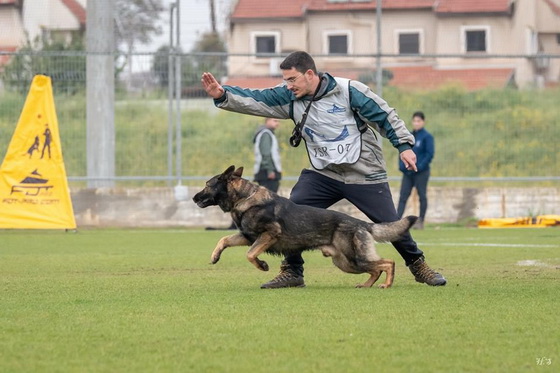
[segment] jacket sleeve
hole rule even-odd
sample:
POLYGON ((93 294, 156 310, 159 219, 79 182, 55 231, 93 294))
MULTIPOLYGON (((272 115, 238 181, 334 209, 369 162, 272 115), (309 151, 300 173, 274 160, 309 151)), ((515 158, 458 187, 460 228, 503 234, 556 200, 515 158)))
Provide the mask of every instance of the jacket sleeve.
POLYGON ((371 127, 379 132, 382 136, 388 138, 392 145, 401 152, 412 148, 415 142, 414 137, 407 129, 404 122, 397 114, 394 108, 392 108, 380 97, 373 93, 367 85, 357 81, 350 81, 351 105, 352 109, 359 117, 371 127))
POLYGON ((417 165, 418 170, 419 172, 427 170, 433 158, 435 152, 434 139, 431 134, 425 137, 423 141, 424 145, 423 154, 417 165))
POLYGON ((269 117, 281 119, 288 119, 290 103, 292 99, 292 92, 287 89, 283 84, 272 88, 262 89, 245 89, 234 86, 223 86, 225 92, 223 96, 214 100, 215 107, 234 112, 264 117, 269 117))

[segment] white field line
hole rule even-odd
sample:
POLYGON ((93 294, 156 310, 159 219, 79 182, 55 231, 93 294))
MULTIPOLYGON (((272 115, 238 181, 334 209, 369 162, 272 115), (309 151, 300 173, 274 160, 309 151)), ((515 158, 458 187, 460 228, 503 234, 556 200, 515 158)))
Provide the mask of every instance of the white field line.
POLYGON ((523 261, 518 261, 516 264, 519 266, 534 266, 541 267, 556 268, 560 268, 560 267, 548 264, 539 260, 521 260, 523 261))
POLYGON ((548 244, 517 244, 495 243, 472 243, 450 242, 435 243, 421 242, 416 242, 420 245, 425 246, 462 246, 485 247, 526 247, 549 248, 560 248, 560 245, 548 244))

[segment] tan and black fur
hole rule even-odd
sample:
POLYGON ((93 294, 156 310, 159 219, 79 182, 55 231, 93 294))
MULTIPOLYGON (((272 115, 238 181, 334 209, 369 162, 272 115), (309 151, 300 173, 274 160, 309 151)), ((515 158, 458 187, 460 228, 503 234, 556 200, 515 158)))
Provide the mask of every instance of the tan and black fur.
POLYGON ((375 242, 397 241, 418 219, 412 215, 395 222, 379 224, 369 223, 335 211, 299 205, 241 177, 244 169, 231 166, 221 174, 215 176, 207 182, 205 188, 194 196, 193 201, 201 208, 218 205, 224 212, 230 212, 232 217, 240 232, 220 239, 211 256, 211 264, 217 263, 222 253, 226 248, 234 246, 250 246, 247 256, 248 260, 259 269, 265 271, 269 270, 268 264, 259 258, 260 254, 265 253, 281 255, 315 249, 321 250, 324 256, 331 257, 334 264, 344 272, 359 274, 370 273, 369 279, 357 287, 371 287, 378 279, 382 272, 386 272, 386 280, 379 288, 388 288, 393 284, 395 262, 390 259, 382 259, 375 250, 375 242))

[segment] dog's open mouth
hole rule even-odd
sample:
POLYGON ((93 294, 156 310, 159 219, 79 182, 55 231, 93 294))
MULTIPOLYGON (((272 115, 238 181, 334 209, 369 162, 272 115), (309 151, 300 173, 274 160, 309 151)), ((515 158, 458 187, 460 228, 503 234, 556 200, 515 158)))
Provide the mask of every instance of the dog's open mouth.
POLYGON ((203 208, 207 207, 208 205, 209 207, 209 203, 204 203, 207 201, 199 201, 196 203, 198 207, 203 208))
POLYGON ((204 198, 200 199, 195 197, 193 200, 196 204, 198 207, 203 208, 216 204, 212 198, 204 198))

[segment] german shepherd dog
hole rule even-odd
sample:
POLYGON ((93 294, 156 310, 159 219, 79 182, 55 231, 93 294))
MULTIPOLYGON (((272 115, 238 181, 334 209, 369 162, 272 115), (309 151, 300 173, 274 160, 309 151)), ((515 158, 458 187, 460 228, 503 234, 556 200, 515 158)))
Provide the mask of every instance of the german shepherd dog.
POLYGON ((389 288, 393 283, 395 262, 390 259, 382 259, 375 250, 374 242, 382 242, 398 240, 415 222, 418 218, 411 215, 396 222, 379 224, 369 223, 339 212, 297 204, 247 180, 242 178, 243 167, 237 169, 232 165, 221 174, 215 176, 206 182, 205 188, 194 196, 193 200, 199 207, 218 206, 225 212, 230 212, 232 217, 240 232, 220 239, 211 256, 211 264, 217 263, 222 253, 226 248, 234 246, 250 246, 247 255, 248 260, 259 269, 263 271, 269 271, 269 265, 258 257, 264 252, 281 255, 315 249, 321 250, 325 257, 331 257, 334 264, 343 271, 356 274, 369 273, 371 277, 364 283, 356 287, 371 287, 378 279, 382 272, 386 272, 386 281, 379 288, 389 288))

